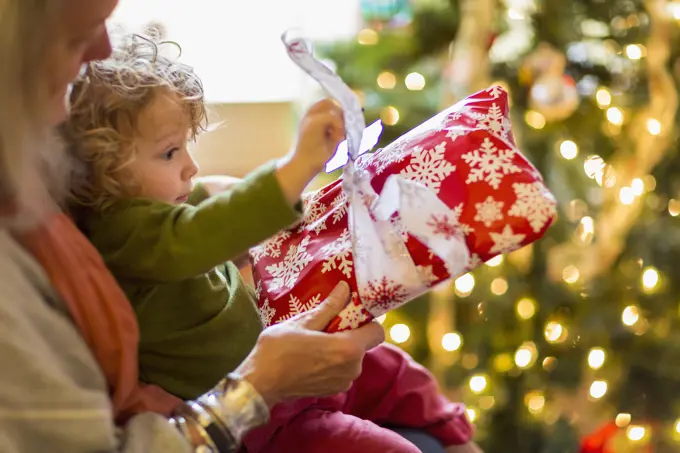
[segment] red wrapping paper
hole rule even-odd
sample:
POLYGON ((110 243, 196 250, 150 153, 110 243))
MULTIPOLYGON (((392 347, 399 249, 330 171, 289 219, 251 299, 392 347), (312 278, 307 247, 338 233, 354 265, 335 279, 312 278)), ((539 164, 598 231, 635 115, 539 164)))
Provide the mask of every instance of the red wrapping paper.
MULTIPOLYGON (((458 275, 450 275, 443 261, 421 241, 404 230, 398 214, 391 219, 401 236, 420 276, 430 287, 471 270, 497 255, 512 252, 541 238, 556 217, 556 200, 543 183, 542 176, 516 148, 509 119, 507 93, 500 87, 494 86, 470 96, 424 123, 385 148, 359 158, 356 162, 357 169, 369 172, 371 186, 379 195, 389 176, 396 175, 427 187, 447 206, 449 212, 430 215, 427 221, 431 235, 446 239, 462 234, 471 257, 470 262, 458 275)), ((351 231, 348 225, 348 201, 340 179, 319 190, 303 195, 304 217, 300 224, 282 232, 250 251, 261 317, 265 325, 281 322, 320 303, 341 280, 348 281, 352 291, 352 303, 328 325, 327 331, 339 331, 359 327, 374 318, 420 295, 408 292, 399 282, 384 278, 375 278, 358 288, 355 270, 351 231)))

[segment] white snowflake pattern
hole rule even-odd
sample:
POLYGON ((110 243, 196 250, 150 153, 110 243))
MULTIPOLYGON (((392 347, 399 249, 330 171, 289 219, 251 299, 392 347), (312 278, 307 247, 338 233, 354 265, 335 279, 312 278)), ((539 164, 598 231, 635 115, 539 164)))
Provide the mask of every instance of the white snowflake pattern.
POLYGON ((332 209, 334 209, 333 217, 333 224, 335 224, 341 220, 347 213, 348 207, 348 202, 347 197, 345 192, 343 190, 331 203, 332 209))
POLYGON ((478 125, 494 134, 507 140, 511 129, 511 124, 498 105, 493 103, 486 114, 475 112, 470 114, 471 117, 478 121, 478 125))
POLYGON ((270 305, 269 299, 265 299, 264 303, 262 305, 259 309, 260 317, 262 322, 265 327, 271 325, 272 321, 276 314, 276 310, 272 307, 270 305))
POLYGON ((525 238, 525 234, 515 234, 510 225, 506 225, 501 233, 490 232, 489 234, 494 244, 490 251, 493 254, 504 254, 509 253, 518 249, 522 246, 522 242, 525 238))
POLYGON ((489 184, 492 188, 497 189, 499 187, 504 175, 522 172, 512 161, 516 153, 512 149, 498 150, 490 139, 486 137, 480 148, 462 155, 462 159, 470 166, 470 172, 466 181, 467 184, 483 181, 489 184))
POLYGON ((352 293, 352 300, 340 315, 341 320, 338 327, 340 330, 351 329, 356 329, 369 319, 370 314, 359 304, 355 301, 358 297, 357 293, 352 293))
POLYGON ((291 232, 287 230, 283 230, 256 247, 252 248, 251 253, 254 265, 256 264, 262 259, 266 257, 277 258, 281 257, 281 249, 283 242, 291 237, 291 232))
POLYGON ((350 278, 352 274, 353 262, 351 252, 352 254, 352 245, 349 231, 346 227, 339 238, 321 248, 321 251, 325 254, 326 260, 323 264, 322 269, 322 273, 325 273, 335 269, 339 269, 346 278, 350 278))
POLYGON ((255 287, 254 290, 256 298, 259 300, 262 292, 262 285, 261 280, 258 279, 255 287))
POLYGON ((456 167, 445 159, 446 142, 442 142, 431 149, 424 149, 421 147, 416 147, 413 152, 408 166, 402 170, 401 175, 411 180, 422 183, 438 194, 442 183, 449 175, 455 171, 456 167))
POLYGON ((285 315, 278 319, 276 323, 280 323, 300 314, 308 311, 320 304, 321 299, 321 295, 317 294, 308 301, 303 303, 295 296, 291 295, 289 301, 289 312, 285 315))
POLYGON ((474 220, 482 223, 487 227, 490 227, 495 221, 499 221, 503 219, 502 210, 504 203, 500 201, 496 201, 492 196, 488 196, 486 200, 481 203, 475 203, 476 213, 474 220))
POLYGON ((267 266, 265 269, 273 278, 270 285, 270 290, 276 291, 284 287, 291 289, 295 286, 303 269, 312 261, 312 256, 306 251, 310 238, 304 237, 299 245, 291 245, 289 248, 283 261, 267 266))
POLYGON ((407 300, 408 295, 402 284, 389 280, 385 276, 378 280, 369 281, 361 288, 360 292, 365 306, 378 309, 382 311, 387 311, 401 304, 407 300))
POLYGON ((373 155, 370 163, 375 165, 376 174, 381 174, 386 170, 388 166, 401 162, 407 157, 406 150, 409 142, 405 140, 400 140, 384 148, 377 150, 373 155))
POLYGON ((554 200, 545 187, 541 182, 536 182, 532 183, 514 183, 513 188, 517 197, 516 201, 508 212, 510 216, 523 217, 527 219, 534 232, 538 233, 555 214, 556 209, 554 200))
POLYGON ((493 86, 487 89, 486 92, 491 95, 494 99, 496 99, 502 95, 505 91, 501 86, 497 85, 493 85, 493 86))
POLYGON ((417 268, 418 273, 422 281, 431 284, 435 282, 439 279, 434 273, 432 265, 422 266, 424 265, 418 265, 417 268))
POLYGON ((468 270, 472 270, 476 268, 482 264, 482 261, 478 254, 475 253, 471 254, 471 255, 469 264, 467 268, 468 270))
POLYGON ((466 129, 465 129, 460 126, 453 126, 449 128, 446 137, 450 139, 452 143, 453 142, 458 138, 458 137, 466 135, 466 129))
POLYGON ((303 200, 303 217, 301 225, 297 232, 300 233, 304 230, 313 231, 318 235, 321 231, 326 230, 326 222, 323 218, 327 211, 327 206, 319 200, 324 193, 320 190, 310 194, 306 194, 303 200))

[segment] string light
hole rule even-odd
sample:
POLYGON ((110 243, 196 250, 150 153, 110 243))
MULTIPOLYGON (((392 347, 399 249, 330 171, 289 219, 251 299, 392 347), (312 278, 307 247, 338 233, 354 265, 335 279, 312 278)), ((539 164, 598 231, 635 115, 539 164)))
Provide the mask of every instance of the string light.
POLYGON ((446 334, 442 337, 442 346, 445 350, 450 352, 459 350, 462 345, 462 339, 461 335, 455 332, 451 332, 446 334))
POLYGON ((568 265, 563 271, 562 276, 564 281, 569 284, 573 284, 577 282, 580 277, 580 273, 578 269, 572 265, 568 265))
POLYGON ((649 118, 647 121, 647 129, 650 134, 656 136, 660 134, 661 132, 661 124, 658 120, 653 118, 649 118))
POLYGON ((646 191, 654 191, 656 188, 656 178, 652 175, 648 174, 643 177, 643 183, 646 191))
POLYGON ((379 324, 383 325, 386 319, 387 315, 388 314, 384 314, 376 318, 379 324))
POLYGON ((400 117, 399 112, 395 107, 391 106, 386 106, 381 112, 381 118, 384 123, 389 126, 392 126, 398 123, 400 117))
POLYGON ((515 363, 519 368, 523 369, 527 369, 533 366, 536 360, 538 355, 536 345, 531 342, 526 342, 517 349, 514 357, 515 363))
POLYGON ((592 348, 589 353, 588 358, 588 363, 590 368, 596 370, 600 369, 604 364, 606 357, 605 351, 601 348, 592 348))
POLYGON ((408 326, 404 324, 396 324, 391 327, 390 332, 390 336, 393 341, 398 344, 406 343, 410 337, 410 330, 408 326))
POLYGON ((530 110, 525 113, 525 122, 531 127, 535 129, 539 130, 544 128, 546 124, 546 120, 544 116, 538 112, 530 110))
POLYGON ((396 85, 396 78, 394 74, 388 71, 384 71, 379 74, 377 78, 377 83, 380 88, 384 89, 389 90, 393 89, 396 85))
POLYGON ((636 324, 640 318, 638 306, 632 305, 625 308, 622 313, 622 321, 624 325, 628 326, 632 326, 636 324))
POLYGON ((503 262, 504 258, 503 255, 498 255, 493 258, 487 261, 486 265, 490 267, 496 267, 500 266, 503 262))
POLYGON ((632 188, 630 187, 623 187, 620 189, 619 196, 620 200, 622 204, 626 205, 630 205, 634 202, 635 198, 635 194, 632 188))
POLYGON ((599 88, 596 93, 596 101, 599 107, 603 108, 607 107, 611 105, 612 98, 610 92, 605 88, 599 88))
POLYGON ((627 46, 626 45, 625 52, 627 57, 632 60, 638 60, 642 58, 643 54, 643 52, 641 46, 635 44, 631 44, 627 46))
POLYGON ((547 341, 551 343, 557 343, 564 342, 568 335, 567 329, 563 325, 556 321, 551 321, 546 324, 544 331, 544 335, 547 341))
POLYGON ((499 296, 505 294, 508 289, 508 283, 506 279, 500 277, 493 280, 491 284, 491 292, 495 295, 499 296))
POLYGON ((656 288, 660 280, 659 273, 656 269, 652 267, 647 267, 643 272, 642 277, 642 281, 643 289, 647 291, 647 292, 652 291, 656 288))
POLYGON ((577 235, 580 241, 585 244, 589 244, 592 240, 594 235, 594 221, 592 217, 586 216, 581 219, 577 233, 577 235))
POLYGON ((468 418, 470 422, 474 423, 478 417, 478 413, 476 409, 472 408, 467 408, 466 411, 467 418, 468 418))
POLYGON ((629 425, 631 421, 631 414, 627 413, 620 413, 616 416, 615 421, 616 427, 623 428, 629 425))
POLYGON ((540 413, 544 409, 545 403, 545 398, 542 392, 538 391, 534 391, 528 393, 525 397, 525 403, 530 412, 534 415, 540 413))
POLYGON ((669 214, 673 217, 677 217, 680 213, 680 200, 672 199, 668 201, 668 208, 669 214))
POLYGON ((516 306, 516 310, 517 314, 521 319, 526 320, 531 319, 535 315, 536 311, 536 303, 533 299, 525 297, 519 300, 516 306))
POLYGON ((484 396, 479 398, 479 403, 480 408, 488 410, 494 407, 495 403, 495 398, 492 396, 484 396))
POLYGON ((645 189, 643 180, 639 178, 635 178, 631 183, 631 189, 633 192, 635 196, 639 196, 643 195, 645 189))
POLYGON ((377 32, 373 29, 367 28, 368 29, 363 29, 358 33, 357 37, 357 41, 362 45, 376 45, 379 40, 379 36, 377 32))
POLYGON ((468 273, 456 279, 454 284, 457 295, 461 297, 465 297, 471 294, 475 286, 475 280, 473 274, 468 273))
POLYGON ((472 369, 476 368, 479 362, 479 359, 477 355, 472 353, 467 353, 469 354, 464 354, 461 361, 462 364, 465 369, 472 369))
POLYGON ((550 356, 552 357, 547 357, 543 360, 542 365, 543 369, 547 371, 552 371, 557 365, 557 359, 558 358, 550 356))
POLYGON ((643 440, 646 435, 646 430, 643 426, 631 425, 626 429, 626 435, 628 439, 634 442, 638 442, 643 440))
POLYGON ((559 145, 560 153, 565 160, 571 160, 577 157, 578 153, 578 147, 575 142, 569 140, 565 140, 559 145))
POLYGON ((669 2, 667 5, 667 9, 669 13, 675 20, 680 21, 680 2, 669 2))
POLYGON ((513 362, 513 358, 510 354, 506 353, 502 353, 494 357, 493 361, 493 365, 495 369, 499 372, 504 373, 509 371, 513 368, 514 364, 513 362))
POLYGON ((590 155, 584 163, 584 170, 587 176, 591 179, 595 179, 599 176, 601 180, 605 167, 605 163, 602 157, 598 155, 590 155))
POLYGON ((602 380, 596 380, 591 384, 589 393, 592 398, 596 399, 600 399, 606 395, 608 389, 608 385, 606 381, 602 380))
POLYGON ((680 434, 680 420, 679 418, 676 422, 675 427, 675 429, 676 433, 680 434))
POLYGON ((426 84, 425 77, 421 74, 416 72, 412 72, 407 75, 405 79, 405 84, 408 90, 417 91, 423 90, 426 84))
POLYGON ((479 394, 485 391, 487 387, 488 383, 486 376, 478 374, 471 377, 469 383, 470 390, 475 394, 479 394))
POLYGON ((623 124, 623 113, 619 108, 613 107, 611 107, 607 109, 606 114, 608 121, 613 124, 619 126, 623 124))

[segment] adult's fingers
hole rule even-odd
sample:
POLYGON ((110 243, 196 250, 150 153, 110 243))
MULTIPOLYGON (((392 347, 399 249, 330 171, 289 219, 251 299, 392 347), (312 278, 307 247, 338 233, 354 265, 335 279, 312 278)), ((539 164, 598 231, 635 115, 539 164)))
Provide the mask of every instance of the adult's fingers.
POLYGON ((320 331, 324 329, 330 322, 337 315, 345 308, 349 301, 350 291, 348 284, 343 281, 338 284, 323 302, 311 310, 302 315, 301 325, 311 330, 320 331))
POLYGON ((360 344, 364 349, 366 351, 374 348, 385 341, 385 333, 383 328, 377 321, 373 321, 368 324, 354 330, 341 332, 336 334, 345 336, 360 344))

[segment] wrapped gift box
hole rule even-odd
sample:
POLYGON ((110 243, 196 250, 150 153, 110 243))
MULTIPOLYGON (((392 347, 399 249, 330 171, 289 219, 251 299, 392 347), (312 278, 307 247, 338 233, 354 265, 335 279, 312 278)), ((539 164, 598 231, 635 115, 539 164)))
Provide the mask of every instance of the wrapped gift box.
POLYGON ((304 217, 300 224, 282 232, 250 251, 261 315, 265 325, 279 322, 310 309, 324 299, 341 279, 347 281, 352 289, 352 302, 326 329, 332 331, 355 328, 384 313, 415 298, 428 288, 448 279, 455 278, 497 255, 509 253, 541 238, 556 216, 556 200, 546 187, 539 172, 516 148, 508 115, 507 93, 500 87, 495 86, 468 97, 409 132, 390 145, 374 153, 360 156, 355 163, 356 172, 364 176, 374 191, 360 191, 353 203, 366 205, 372 221, 376 221, 377 194, 386 202, 399 195, 395 188, 426 189, 429 196, 436 195, 441 206, 432 212, 414 202, 415 211, 389 213, 389 222, 405 247, 392 256, 408 254, 413 266, 411 274, 423 282, 422 291, 382 274, 373 264, 361 272, 378 274, 357 279, 357 265, 353 249, 362 256, 363 263, 370 263, 375 245, 353 239, 362 229, 354 230, 348 220, 349 202, 346 182, 341 179, 303 197, 304 217), (429 246, 438 241, 455 241, 457 237, 465 250, 465 262, 459 267, 449 265, 429 246), (421 234, 413 234, 409 226, 416 223, 421 234))

